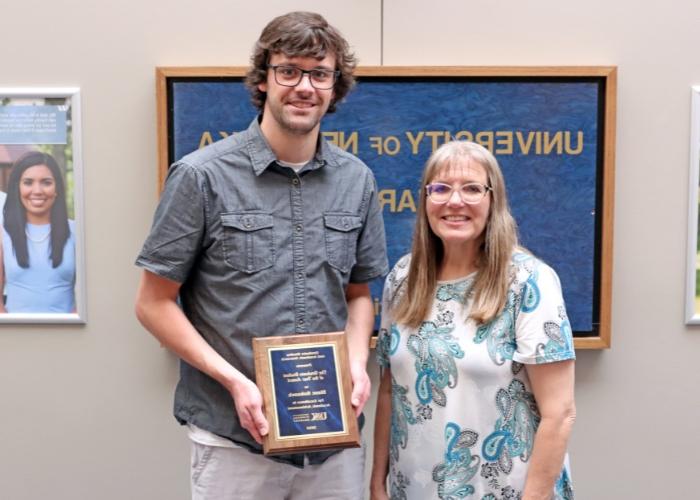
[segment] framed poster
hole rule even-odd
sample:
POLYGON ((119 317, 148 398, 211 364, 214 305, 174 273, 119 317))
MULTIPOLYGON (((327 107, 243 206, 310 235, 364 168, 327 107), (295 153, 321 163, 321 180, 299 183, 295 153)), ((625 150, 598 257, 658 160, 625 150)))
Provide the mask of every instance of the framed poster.
POLYGON ((699 214, 700 208, 698 195, 700 187, 700 86, 693 86, 691 94, 690 152, 689 185, 689 198, 687 257, 686 304, 686 324, 700 324, 700 237, 699 214))
MULTIPOLYGON (((518 225, 522 244, 553 267, 560 276, 577 348, 604 348, 610 346, 616 67, 368 67, 357 69, 358 84, 334 114, 327 115, 321 123, 323 137, 361 158, 375 173, 386 227, 390 266, 409 251, 421 171, 431 151, 452 138, 476 141, 493 151, 504 172, 510 204, 518 225)), ((246 68, 157 68, 159 137, 159 188, 164 181, 169 164, 192 151, 247 128, 256 113, 243 82, 246 68)), ((379 313, 382 285, 381 279, 371 285, 375 309, 379 313)))
POLYGON ((0 302, 0 323, 85 323, 86 317, 81 146, 80 139, 80 93, 78 88, 0 88, 0 220, 2 224, 0 279, 2 298, 0 302))

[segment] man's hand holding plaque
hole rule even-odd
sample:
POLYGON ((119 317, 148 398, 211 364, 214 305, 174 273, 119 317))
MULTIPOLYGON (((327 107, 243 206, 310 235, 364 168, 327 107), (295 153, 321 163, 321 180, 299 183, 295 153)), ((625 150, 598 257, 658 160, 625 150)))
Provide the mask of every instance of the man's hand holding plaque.
POLYGON ((266 417, 269 423, 269 432, 263 438, 263 447, 265 455, 272 454, 296 453, 334 448, 360 447, 360 440, 356 417, 351 404, 352 383, 348 360, 347 344, 344 332, 309 334, 253 339, 257 384, 263 396, 266 417))

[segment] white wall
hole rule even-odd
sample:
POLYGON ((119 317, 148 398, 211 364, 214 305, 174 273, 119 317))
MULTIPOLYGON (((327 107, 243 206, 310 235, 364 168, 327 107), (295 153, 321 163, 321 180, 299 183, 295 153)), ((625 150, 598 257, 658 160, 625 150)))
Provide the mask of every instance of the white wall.
POLYGON ((700 331, 683 325, 690 85, 700 83, 698 58, 700 3, 687 1, 651 5, 633 1, 571 3, 547 0, 525 2, 452 0, 446 1, 384 0, 383 55, 380 0, 340 2, 302 0, 257 2, 160 0, 115 2, 0 0, 0 86, 82 86, 87 258, 88 322, 87 326, 0 326, 0 499, 188 499, 188 443, 171 415, 172 390, 177 378, 177 361, 144 332, 133 317, 132 304, 139 271, 131 264, 147 231, 156 201, 156 150, 154 72, 155 66, 246 65, 252 45, 265 23, 275 15, 300 8, 322 12, 347 35, 365 65, 405 65, 618 65, 619 73, 615 215, 612 350, 580 353, 577 368, 578 423, 570 447, 577 499, 620 499, 697 498, 690 485, 696 473, 695 451, 700 447, 697 354, 700 349, 700 331))

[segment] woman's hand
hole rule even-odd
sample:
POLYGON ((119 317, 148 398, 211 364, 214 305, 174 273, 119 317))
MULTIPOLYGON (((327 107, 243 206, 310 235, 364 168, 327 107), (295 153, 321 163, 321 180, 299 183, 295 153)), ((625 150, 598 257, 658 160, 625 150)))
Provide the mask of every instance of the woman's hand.
POLYGON ((386 488, 385 484, 374 485, 374 483, 370 488, 370 500, 389 500, 389 497, 386 488))

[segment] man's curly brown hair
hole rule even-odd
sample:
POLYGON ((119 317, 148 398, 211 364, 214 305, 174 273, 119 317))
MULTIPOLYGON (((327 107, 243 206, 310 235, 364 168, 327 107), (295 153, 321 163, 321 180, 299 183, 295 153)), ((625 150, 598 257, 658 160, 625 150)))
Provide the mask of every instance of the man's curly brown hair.
POLYGON ((251 67, 246 74, 245 83, 250 91, 253 104, 259 109, 263 109, 266 97, 266 93, 259 90, 257 86, 267 80, 268 65, 271 54, 283 54, 289 57, 310 57, 320 60, 329 55, 334 55, 336 60, 335 67, 340 73, 334 85, 334 95, 327 112, 332 114, 336 109, 336 104, 344 98, 356 83, 353 74, 357 61, 348 44, 339 31, 328 23, 321 15, 309 12, 292 12, 273 19, 263 30, 251 56, 251 67))

